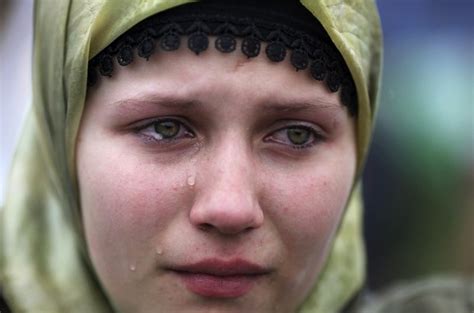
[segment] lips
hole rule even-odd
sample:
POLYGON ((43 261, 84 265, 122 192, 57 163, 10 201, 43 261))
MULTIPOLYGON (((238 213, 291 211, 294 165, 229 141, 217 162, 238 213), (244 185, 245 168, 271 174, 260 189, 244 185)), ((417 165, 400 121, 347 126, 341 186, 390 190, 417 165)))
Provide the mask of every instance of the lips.
POLYGON ((213 259, 206 259, 195 263, 174 267, 170 269, 182 280, 188 290, 196 294, 204 297, 221 298, 234 298, 242 296, 249 292, 258 280, 270 273, 270 271, 258 265, 248 261, 240 259, 227 260, 213 259))

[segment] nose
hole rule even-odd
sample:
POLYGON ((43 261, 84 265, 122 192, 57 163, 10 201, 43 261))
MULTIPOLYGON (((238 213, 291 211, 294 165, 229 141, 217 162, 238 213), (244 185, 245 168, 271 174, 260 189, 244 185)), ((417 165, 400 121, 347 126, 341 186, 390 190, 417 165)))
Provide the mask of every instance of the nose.
POLYGON ((214 158, 209 158, 202 167, 205 171, 200 177, 197 188, 195 200, 190 212, 190 222, 201 230, 214 231, 222 234, 233 235, 258 228, 263 224, 264 215, 259 203, 256 189, 254 168, 251 153, 241 149, 236 145, 228 145, 225 148, 221 146, 218 154, 213 154, 214 158))

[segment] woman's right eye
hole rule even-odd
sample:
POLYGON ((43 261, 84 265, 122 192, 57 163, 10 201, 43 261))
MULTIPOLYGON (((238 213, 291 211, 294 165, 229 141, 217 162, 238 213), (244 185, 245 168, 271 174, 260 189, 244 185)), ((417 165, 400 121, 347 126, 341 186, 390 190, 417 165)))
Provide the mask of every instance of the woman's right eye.
POLYGON ((182 122, 176 119, 163 119, 161 120, 155 120, 138 129, 138 133, 142 135, 151 140, 164 143, 181 139, 190 138, 194 138, 195 134, 182 122))

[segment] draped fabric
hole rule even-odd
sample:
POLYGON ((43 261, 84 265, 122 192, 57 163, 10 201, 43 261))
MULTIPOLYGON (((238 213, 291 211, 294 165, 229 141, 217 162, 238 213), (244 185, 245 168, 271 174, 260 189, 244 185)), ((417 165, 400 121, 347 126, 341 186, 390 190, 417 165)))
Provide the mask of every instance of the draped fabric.
MULTIPOLYGON (((182 0, 142 0, 138 1, 116 0, 41 0, 36 2, 34 19, 33 88, 32 106, 15 157, 8 185, 7 198, 0 216, 0 285, 7 300, 14 312, 113 312, 112 306, 99 284, 86 252, 81 220, 75 169, 75 143, 86 95, 87 64, 90 59, 133 25, 156 13, 190 1, 182 0)), ((362 169, 370 139, 376 107, 381 63, 381 30, 376 8, 373 0, 303 0, 302 4, 320 21, 343 56, 351 72, 357 88, 359 111, 357 122, 358 174, 362 169)), ((300 308, 300 312, 327 313, 338 312, 363 284, 365 273, 365 261, 361 230, 362 201, 359 174, 324 269, 308 298, 300 308)))

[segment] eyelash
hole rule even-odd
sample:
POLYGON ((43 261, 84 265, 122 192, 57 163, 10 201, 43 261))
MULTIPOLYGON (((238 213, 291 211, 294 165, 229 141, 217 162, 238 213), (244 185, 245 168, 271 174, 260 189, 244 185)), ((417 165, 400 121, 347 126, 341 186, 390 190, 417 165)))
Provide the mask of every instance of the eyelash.
MULTIPOLYGON (((281 143, 290 147, 295 150, 302 150, 309 149, 324 140, 325 138, 321 132, 308 125, 294 124, 287 126, 283 127, 275 131, 269 136, 265 137, 264 141, 267 142, 273 141, 274 142, 281 143), (286 131, 287 132, 292 129, 295 129, 309 131, 310 142, 302 144, 283 143, 279 140, 272 139, 278 132, 282 132, 286 131)), ((288 134, 285 134, 285 135, 289 142, 288 134)))
MULTIPOLYGON (((184 139, 190 139, 196 137, 195 133, 183 122, 181 120, 174 118, 163 118, 165 119, 160 119, 149 121, 145 124, 136 128, 135 130, 138 134, 155 143, 162 144, 169 144, 177 140, 184 139), (157 139, 152 135, 146 134, 145 131, 149 129, 156 134, 156 123, 172 122, 177 124, 179 128, 178 133, 184 132, 180 137, 164 138, 157 139)), ((302 150, 309 149, 325 139, 324 135, 319 131, 313 127, 308 125, 294 124, 290 124, 290 125, 280 128, 264 138, 264 142, 274 142, 288 146, 295 150, 302 150), (288 131, 291 129, 297 129, 311 132, 310 133, 311 142, 299 145, 290 143, 286 144, 279 140, 273 139, 278 132, 288 131)))
POLYGON ((163 144, 168 144, 180 139, 193 138, 195 137, 195 135, 186 124, 178 119, 174 118, 163 118, 165 119, 160 119, 149 121, 144 125, 136 127, 136 132, 140 135, 144 137, 148 140, 154 143, 163 144), (160 123, 164 123, 166 122, 172 122, 177 124, 179 128, 177 133, 182 133, 181 137, 163 138, 156 138, 152 135, 144 133, 148 129, 155 134, 157 134, 156 129, 153 128, 160 123))

